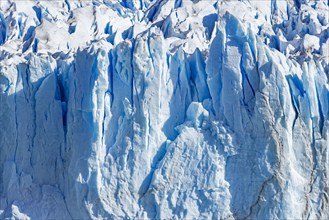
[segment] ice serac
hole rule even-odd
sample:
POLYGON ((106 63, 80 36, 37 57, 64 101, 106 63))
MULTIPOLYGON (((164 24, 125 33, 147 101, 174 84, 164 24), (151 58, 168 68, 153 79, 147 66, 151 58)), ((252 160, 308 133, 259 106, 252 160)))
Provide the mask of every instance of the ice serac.
POLYGON ((329 139, 329 92, 328 77, 329 7, 327 1, 202 1, 183 0, 169 1, 98 1, 19 1, 5 0, 0 5, 0 218, 25 219, 267 219, 329 219, 329 139))

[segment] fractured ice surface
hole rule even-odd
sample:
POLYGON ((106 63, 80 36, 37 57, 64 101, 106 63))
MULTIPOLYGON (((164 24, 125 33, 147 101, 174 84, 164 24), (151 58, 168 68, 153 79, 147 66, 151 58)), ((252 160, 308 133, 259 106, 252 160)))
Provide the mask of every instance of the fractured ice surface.
POLYGON ((0 5, 0 218, 33 219, 284 219, 329 219, 329 213, 329 89, 328 82, 329 66, 329 12, 328 1, 223 1, 162 0, 124 1, 105 0, 83 1, 28 1, 4 0, 0 5))

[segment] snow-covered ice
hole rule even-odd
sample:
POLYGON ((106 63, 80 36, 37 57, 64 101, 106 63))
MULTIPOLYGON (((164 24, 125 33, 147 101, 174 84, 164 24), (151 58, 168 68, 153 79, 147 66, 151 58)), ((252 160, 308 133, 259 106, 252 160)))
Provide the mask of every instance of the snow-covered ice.
POLYGON ((226 219, 329 219, 329 34, 329 2, 325 0, 261 0, 257 1, 209 0, 49 0, 39 1, 1 0, 0 5, 0 219, 226 219))

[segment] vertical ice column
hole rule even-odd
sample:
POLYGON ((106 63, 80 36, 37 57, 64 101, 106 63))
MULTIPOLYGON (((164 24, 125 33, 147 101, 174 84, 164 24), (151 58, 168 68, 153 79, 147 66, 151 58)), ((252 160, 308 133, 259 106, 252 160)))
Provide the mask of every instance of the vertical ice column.
POLYGON ((78 51, 74 63, 75 70, 69 77, 70 84, 69 91, 67 119, 66 152, 70 161, 68 169, 68 184, 66 190, 67 202, 71 213, 74 218, 81 218, 86 215, 91 217, 103 212, 102 204, 100 198, 99 189, 102 184, 101 175, 101 168, 103 164, 105 153, 105 147, 102 141, 103 135, 104 103, 105 93, 108 88, 108 57, 106 52, 101 49, 96 50, 94 47, 78 51))

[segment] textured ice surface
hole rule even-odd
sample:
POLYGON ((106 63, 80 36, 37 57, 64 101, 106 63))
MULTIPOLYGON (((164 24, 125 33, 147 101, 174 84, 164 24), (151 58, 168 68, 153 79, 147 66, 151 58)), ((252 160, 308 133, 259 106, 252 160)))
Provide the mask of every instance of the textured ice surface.
POLYGON ((327 0, 310 1, 298 0, 231 1, 153 0, 36 1, 0 0, 0 218, 29 219, 266 219, 329 219, 329 96, 328 73, 329 53, 329 9, 327 0))

